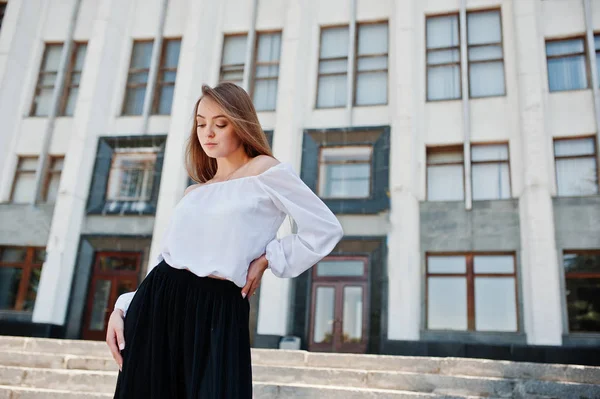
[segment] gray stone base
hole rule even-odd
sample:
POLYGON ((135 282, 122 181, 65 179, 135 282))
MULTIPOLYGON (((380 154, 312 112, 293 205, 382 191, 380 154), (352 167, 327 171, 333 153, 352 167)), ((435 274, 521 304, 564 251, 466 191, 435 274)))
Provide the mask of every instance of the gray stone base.
POLYGON ((257 348, 270 349, 278 349, 280 340, 281 340, 282 336, 276 335, 269 335, 255 334, 254 340, 253 347, 257 348))
POLYGON ((572 364, 594 366, 600 366, 600 346, 592 347, 544 346, 517 344, 506 344, 496 345, 480 343, 474 343, 452 342, 383 340, 381 354, 413 356, 448 357, 481 358, 495 360, 504 360, 524 362, 572 364))

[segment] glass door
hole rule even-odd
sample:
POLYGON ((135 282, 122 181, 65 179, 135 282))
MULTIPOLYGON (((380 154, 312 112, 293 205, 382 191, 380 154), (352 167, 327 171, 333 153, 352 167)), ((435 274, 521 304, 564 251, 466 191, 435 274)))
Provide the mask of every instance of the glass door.
POLYGON ((331 257, 318 263, 313 269, 313 277, 311 303, 311 324, 309 344, 309 350, 314 351, 365 353, 368 340, 368 317, 367 258, 331 257))
POLYGON ((124 293, 133 291, 137 288, 141 257, 140 252, 98 252, 96 255, 87 303, 82 332, 82 338, 88 340, 105 340, 107 323, 117 298, 124 293))

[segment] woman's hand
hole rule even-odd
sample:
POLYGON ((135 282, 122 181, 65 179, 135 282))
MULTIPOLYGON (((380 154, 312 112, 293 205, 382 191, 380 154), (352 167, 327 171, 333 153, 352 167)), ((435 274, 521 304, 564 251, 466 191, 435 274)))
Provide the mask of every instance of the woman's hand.
POLYGON ((122 366, 123 360, 120 351, 125 348, 124 333, 124 322, 123 311, 120 309, 115 309, 112 313, 108 321, 106 341, 110 349, 111 353, 119 368, 122 372, 122 366))
POLYGON ((248 269, 246 285, 242 289, 242 297, 245 298, 253 295, 256 290, 259 286, 264 272, 267 268, 268 262, 264 254, 258 258, 252 261, 248 269))

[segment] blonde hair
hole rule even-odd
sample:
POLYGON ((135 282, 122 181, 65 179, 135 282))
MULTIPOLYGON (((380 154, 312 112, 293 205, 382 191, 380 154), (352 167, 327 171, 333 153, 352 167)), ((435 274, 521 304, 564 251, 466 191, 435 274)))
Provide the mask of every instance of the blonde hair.
POLYGON ((208 156, 202 148, 197 136, 196 119, 198 105, 203 98, 208 97, 217 103, 229 121, 233 126, 235 133, 241 141, 246 154, 251 157, 259 155, 266 155, 273 156, 266 136, 259 122, 257 114, 250 97, 244 89, 230 82, 223 82, 212 88, 207 85, 202 85, 202 95, 194 105, 191 131, 186 144, 185 159, 185 165, 188 175, 196 182, 203 183, 211 179, 217 171, 217 160, 208 156))

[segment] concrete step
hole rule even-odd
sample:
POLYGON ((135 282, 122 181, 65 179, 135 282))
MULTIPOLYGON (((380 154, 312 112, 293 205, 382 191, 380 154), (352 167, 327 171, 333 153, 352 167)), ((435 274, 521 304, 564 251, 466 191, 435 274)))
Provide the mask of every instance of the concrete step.
POLYGON ((0 399, 102 399, 113 398, 113 393, 76 392, 63 390, 43 389, 39 388, 21 387, 6 386, 0 385, 0 399))
MULTIPOLYGON (((254 382, 270 385, 289 386, 300 383, 311 386, 349 389, 354 388, 366 391, 384 390, 389 391, 434 394, 459 392, 465 396, 500 397, 504 398, 523 397, 530 395, 543 395, 565 399, 600 398, 600 386, 596 385, 546 381, 505 379, 484 377, 447 376, 443 375, 384 371, 367 371, 339 369, 271 366, 253 366, 254 382)), ((8 366, 0 366, 0 386, 22 387, 94 393, 113 393, 116 385, 117 373, 112 371, 101 371, 58 369, 35 368, 8 366)), ((270 388, 266 392, 270 395, 277 391, 270 388)))
MULTIPOLYGON (((410 392, 404 392, 384 390, 368 390, 356 388, 350 388, 319 386, 302 384, 284 384, 254 383, 254 399, 292 399, 296 398, 327 399, 431 399, 435 398, 454 399, 480 399, 476 396, 464 395, 429 394, 410 392)), ((77 392, 62 390, 5 386, 0 385, 0 399, 97 399, 112 398, 114 393, 77 392)))
MULTIPOLYGON (((536 380, 585 384, 600 384, 600 368, 584 366, 545 364, 523 363, 480 359, 400 357, 396 356, 327 354, 296 351, 257 350, 253 354, 253 365, 256 370, 258 366, 281 367, 302 367, 355 370, 364 372, 369 371, 406 371, 412 373, 443 375, 536 380)), ((0 353, 0 365, 25 367, 101 371, 117 371, 118 367, 110 355, 96 356, 61 354, 15 350, 5 350, 0 353)))
MULTIPOLYGON (((402 356, 339 354, 300 351, 257 349, 252 348, 252 364, 282 366, 342 368, 348 369, 406 371, 432 374, 477 376, 486 377, 532 379, 547 381, 558 381, 591 384, 600 384, 600 367, 556 364, 547 364, 460 358, 437 358, 402 356)), ((0 336, 0 364, 12 365, 20 364, 9 358, 17 352, 31 353, 32 357, 23 355, 24 366, 37 367, 59 367, 62 361, 66 368, 94 369, 111 371, 116 369, 108 348, 105 342, 22 337, 0 336)))
MULTIPOLYGON (((281 399, 300 398, 323 399, 426 399, 433 398, 456 399, 478 399, 482 397, 471 395, 459 395, 435 393, 425 393, 402 391, 379 389, 370 389, 347 387, 334 387, 328 386, 293 383, 288 384, 276 383, 257 382, 253 384, 254 386, 254 395, 255 399, 281 399)), ((485 399, 492 399, 488 397, 485 399)))
POLYGON ((84 392, 107 393, 113 392, 116 385, 117 377, 117 372, 99 371, 35 368, 4 366, 0 366, 0 385, 15 387, 23 387, 84 392))
POLYGON ((428 393, 433 393, 436 389, 461 390, 474 395, 487 396, 510 397, 513 393, 516 381, 508 379, 480 377, 451 376, 435 374, 417 373, 401 371, 397 372, 391 371, 373 371, 357 370, 334 368, 265 366, 253 366, 253 380, 258 381, 265 381, 289 384, 300 381, 306 384, 330 385, 360 388, 397 390, 428 393))
MULTIPOLYGON (((415 393, 451 395, 473 395, 524 398, 600 398, 600 368, 585 366, 529 363, 475 359, 317 353, 302 351, 252 349, 254 382, 270 387, 267 395, 275 395, 274 386, 282 387, 283 391, 297 389, 296 385, 301 384, 303 389, 317 389, 305 387, 329 387, 333 389, 350 389, 404 391, 415 393)), ((87 392, 113 392, 118 369, 105 342, 0 336, 0 384, 12 386, 87 392)))

